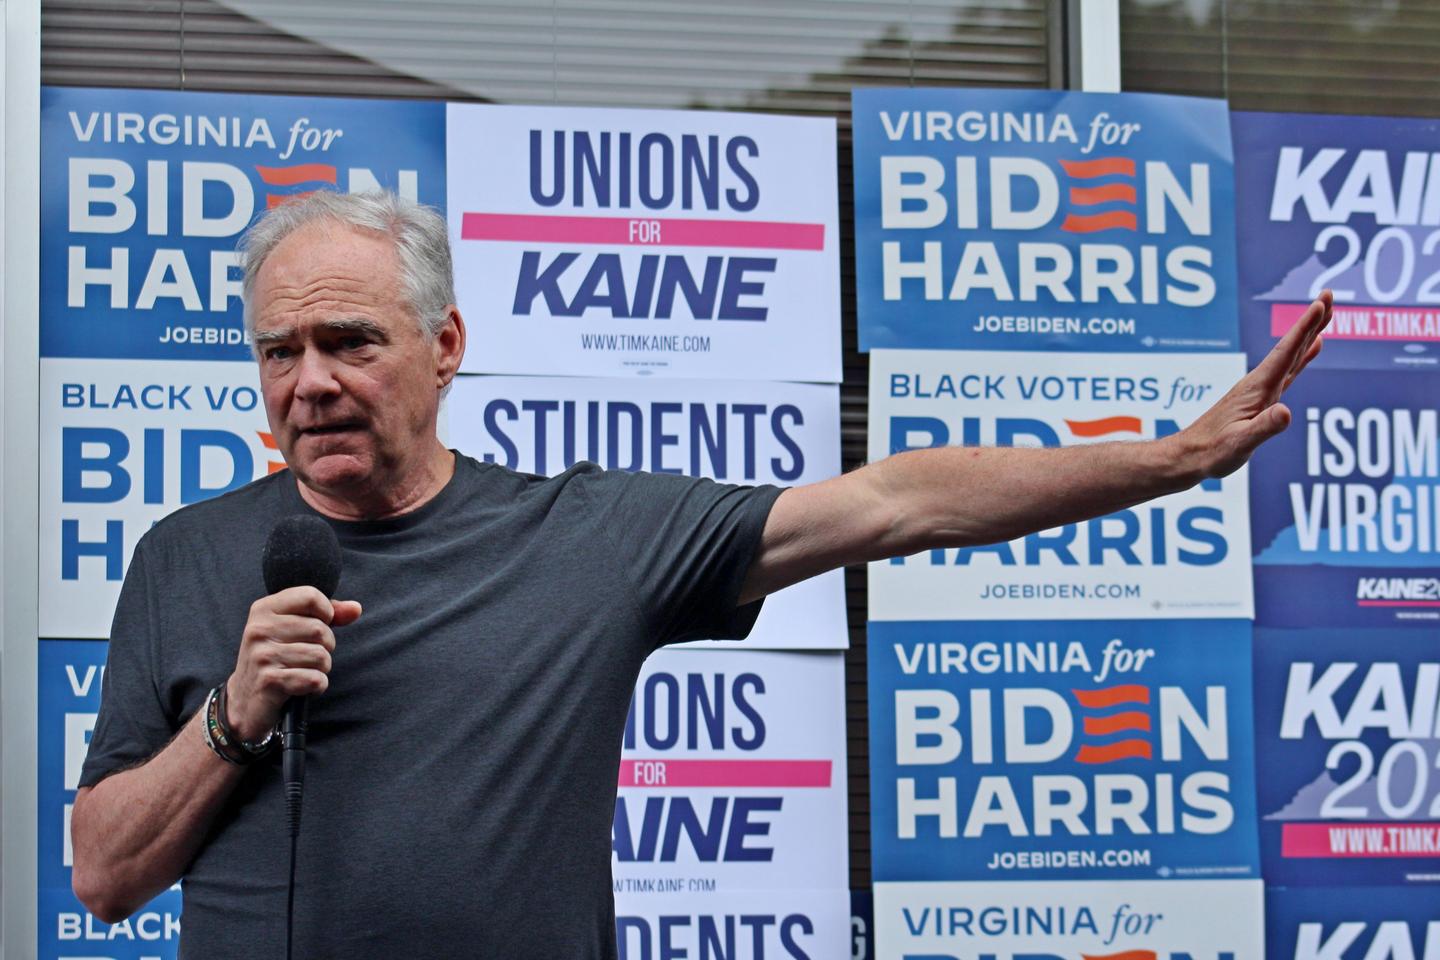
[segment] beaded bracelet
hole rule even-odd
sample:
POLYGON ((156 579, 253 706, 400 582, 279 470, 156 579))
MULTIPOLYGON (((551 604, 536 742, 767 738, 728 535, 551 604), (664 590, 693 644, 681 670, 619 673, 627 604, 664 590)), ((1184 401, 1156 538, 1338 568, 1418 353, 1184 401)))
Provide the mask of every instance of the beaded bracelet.
POLYGON ((226 684, 222 683, 211 691, 204 706, 205 714, 202 728, 206 744, 218 756, 232 764, 245 765, 266 754, 276 739, 276 729, 272 728, 259 742, 249 742, 235 734, 226 720, 226 684))

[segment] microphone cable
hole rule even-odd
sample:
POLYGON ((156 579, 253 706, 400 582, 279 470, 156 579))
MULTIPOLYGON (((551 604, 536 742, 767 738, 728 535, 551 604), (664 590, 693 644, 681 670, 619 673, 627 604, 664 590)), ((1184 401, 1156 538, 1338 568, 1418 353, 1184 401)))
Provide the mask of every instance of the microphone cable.
POLYGON ((293 940, 293 920, 295 885, 295 877, 298 841, 298 831, 292 831, 290 841, 290 856, 286 919, 286 960, 292 960, 293 940))
POLYGON ((308 719, 308 698, 293 698, 287 705, 282 720, 282 767, 287 821, 290 840, 290 857, 286 920, 286 960, 293 960, 293 921, 297 854, 303 799, 306 730, 308 719))
MULTIPOLYGON (((317 515, 297 514, 282 518, 270 533, 262 554, 262 571, 267 593, 272 594, 297 586, 314 586, 328 598, 333 597, 340 580, 342 559, 338 539, 332 527, 317 515)), ((296 868, 303 795, 308 697, 291 697, 285 706, 281 723, 282 747, 282 769, 290 849, 286 918, 286 960, 292 960, 296 868)))

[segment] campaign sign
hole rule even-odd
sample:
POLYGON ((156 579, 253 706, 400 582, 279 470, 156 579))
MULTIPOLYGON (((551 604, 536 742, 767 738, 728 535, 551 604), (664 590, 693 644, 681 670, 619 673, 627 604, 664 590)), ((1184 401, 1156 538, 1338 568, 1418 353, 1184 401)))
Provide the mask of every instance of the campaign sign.
POLYGON ((243 360, 251 353, 242 318, 237 236, 257 215, 287 199, 320 189, 360 192, 386 189, 443 209, 445 195, 443 104, 160 91, 47 87, 41 93, 41 356, 52 357, 243 360))
POLYGON ((181 899, 178 883, 118 924, 106 924, 87 911, 72 892, 71 808, 98 711, 107 644, 99 641, 41 639, 38 645, 37 796, 38 814, 37 849, 38 957, 42 960, 82 957, 92 960, 155 960, 176 957, 180 929, 181 899))
POLYGON ((284 468, 283 459, 269 430, 254 363, 41 359, 39 633, 46 637, 107 638, 120 587, 135 545, 153 523, 179 507, 212 497, 284 468))
POLYGON ((1188 880, 1172 881, 957 883, 879 883, 875 884, 877 960, 1263 960, 1263 889, 1260 880, 1188 880))
POLYGON ((1259 876, 1253 785, 1250 625, 1247 621, 1156 620, 1152 621, 946 622, 872 622, 869 627, 869 662, 873 877, 878 881, 1119 879, 1259 876))
MULTIPOLYGON (((586 459, 609 469, 682 474, 741 484, 799 485, 833 477, 840 472, 838 386, 766 382, 484 377, 462 375, 455 380, 447 407, 454 413, 449 434, 458 448, 477 458, 526 472, 550 476, 586 459)), ((770 595, 745 646, 751 648, 844 648, 848 644, 842 571, 834 570, 770 595)))
POLYGON ((1360 898, 1352 888, 1269 888, 1266 893, 1267 957, 1271 960, 1426 960, 1440 955, 1440 909, 1433 891, 1399 887, 1373 889, 1360 898))
POLYGON ((1236 157, 1236 204, 1240 254, 1239 295, 1242 336, 1247 353, 1257 362, 1294 323, 1323 288, 1334 290, 1335 312, 1318 366, 1357 369, 1434 369, 1440 362, 1440 160, 1434 150, 1440 123, 1431 119, 1236 112, 1231 117, 1236 157))
POLYGON ((1356 896, 1355 890, 1342 888, 1271 888, 1266 891, 1267 956, 1270 960, 1431 960, 1440 955, 1440 904, 1434 891, 1397 887, 1368 890, 1365 896, 1356 896))
POLYGON ((1148 94, 1104 94, 1033 90, 915 89, 858 89, 853 92, 857 280, 860 349, 901 347, 1105 351, 1226 351, 1239 349, 1235 304, 1234 194, 1229 124, 1225 102, 1148 94))
POLYGON ((732 113, 448 104, 449 217, 460 306, 468 320, 471 345, 463 370, 480 373, 710 377, 830 382, 841 381, 835 120, 732 113))
MULTIPOLYGON (((991 545, 933 550, 869 564, 869 615, 871 620, 1020 619, 1244 618, 1252 614, 1248 513, 1244 469, 1229 477, 1205 481, 1185 491, 1104 516, 991 545)), ((1197 418, 1244 373, 1242 355, 1170 355, 876 350, 871 357, 869 455, 872 462, 905 450, 942 446, 1055 447, 1098 442, 1157 439, 1177 432, 1197 418)), ((967 509, 964 467, 956 461, 956 509, 967 509)))
POLYGON ((1267 626, 1286 627, 1351 625, 1435 628, 1440 625, 1440 379, 1422 373, 1391 373, 1381 377, 1363 371, 1311 370, 1299 379, 1285 396, 1294 418, 1290 429, 1261 448, 1252 461, 1250 490, 1257 622, 1267 626))
POLYGON ((616 889, 618 960, 836 960, 847 955, 849 906, 848 891, 786 889, 697 894, 669 893, 635 898, 616 889))
POLYGON ((708 894, 761 889, 836 889, 843 909, 848 875, 848 833, 843 661, 839 654, 700 650, 661 650, 648 659, 637 682, 624 735, 618 796, 612 834, 612 872, 617 896, 689 893, 702 903, 708 894))
POLYGON ((1257 629, 1255 644, 1255 701, 1257 789, 1265 880, 1278 885, 1440 883, 1440 648, 1433 633, 1355 628, 1257 629))

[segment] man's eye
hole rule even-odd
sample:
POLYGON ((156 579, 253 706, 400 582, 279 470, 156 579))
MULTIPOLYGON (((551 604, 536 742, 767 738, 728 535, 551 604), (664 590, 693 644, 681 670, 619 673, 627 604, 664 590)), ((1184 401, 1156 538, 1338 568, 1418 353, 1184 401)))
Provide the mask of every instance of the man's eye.
POLYGON ((352 335, 341 338, 340 343, 342 348, 349 350, 359 349, 367 345, 369 341, 366 337, 359 335, 352 335))
POLYGON ((277 361, 289 359, 293 353, 290 347, 282 346, 274 346, 267 349, 265 353, 266 358, 273 361, 277 361))

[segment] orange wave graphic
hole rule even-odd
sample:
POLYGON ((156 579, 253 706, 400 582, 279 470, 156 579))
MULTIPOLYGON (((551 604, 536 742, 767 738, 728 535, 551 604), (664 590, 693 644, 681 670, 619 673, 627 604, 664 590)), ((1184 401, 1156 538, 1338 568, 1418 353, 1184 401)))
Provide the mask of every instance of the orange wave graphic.
POLYGON ((1138 230, 1138 222, 1134 213, 1127 211, 1114 211, 1100 214, 1084 215, 1067 214, 1061 227, 1062 231, 1077 233, 1091 233, 1111 229, 1119 229, 1138 230))
POLYGON ((1135 176, 1135 161, 1130 158, 1114 157, 1116 158, 1103 158, 1086 161, 1073 161, 1059 160, 1060 164, 1069 176, 1077 178, 1089 178, 1116 175, 1135 176))
POLYGON ((1142 424, 1140 418, 1129 416, 1116 416, 1087 421, 1073 420, 1068 419, 1064 421, 1074 436, 1087 438, 1107 435, 1113 433, 1122 432, 1140 434, 1142 430, 1142 424))
POLYGON ((1138 758, 1150 759, 1152 755, 1151 743, 1141 740, 1125 740, 1102 746, 1082 745, 1075 758, 1077 762, 1084 764, 1101 764, 1115 762, 1125 759, 1138 758))
POLYGON ((1073 694, 1082 706, 1092 709, 1110 707, 1124 703, 1150 703, 1150 689, 1144 685, 1128 684, 1093 690, 1072 689, 1073 694))
POLYGON ((1104 717, 1085 717, 1083 723, 1083 734, 1094 736, 1102 736, 1124 731, 1151 731, 1151 719, 1148 714, 1138 711, 1127 711, 1104 717))
MULTIPOLYGON (((279 451, 278 443, 275 439, 272 433, 261 431, 256 431, 263 445, 267 450, 279 451)), ((283 461, 267 461, 268 468, 267 473, 272 474, 287 469, 287 464, 283 461)))
POLYGON ((291 186, 308 182, 321 181, 333 184, 337 183, 337 168, 332 165, 315 163, 282 167, 269 167, 256 165, 255 169, 264 183, 274 186, 291 186))
POLYGON ((1072 187, 1069 192, 1070 203, 1080 205, 1090 205, 1116 201, 1123 201, 1133 204, 1137 202, 1137 194, 1135 188, 1128 184, 1118 183, 1095 187, 1072 187))
POLYGON ((291 194, 267 194, 267 209, 272 209, 282 204, 297 200, 310 195, 317 191, 305 191, 291 194))

